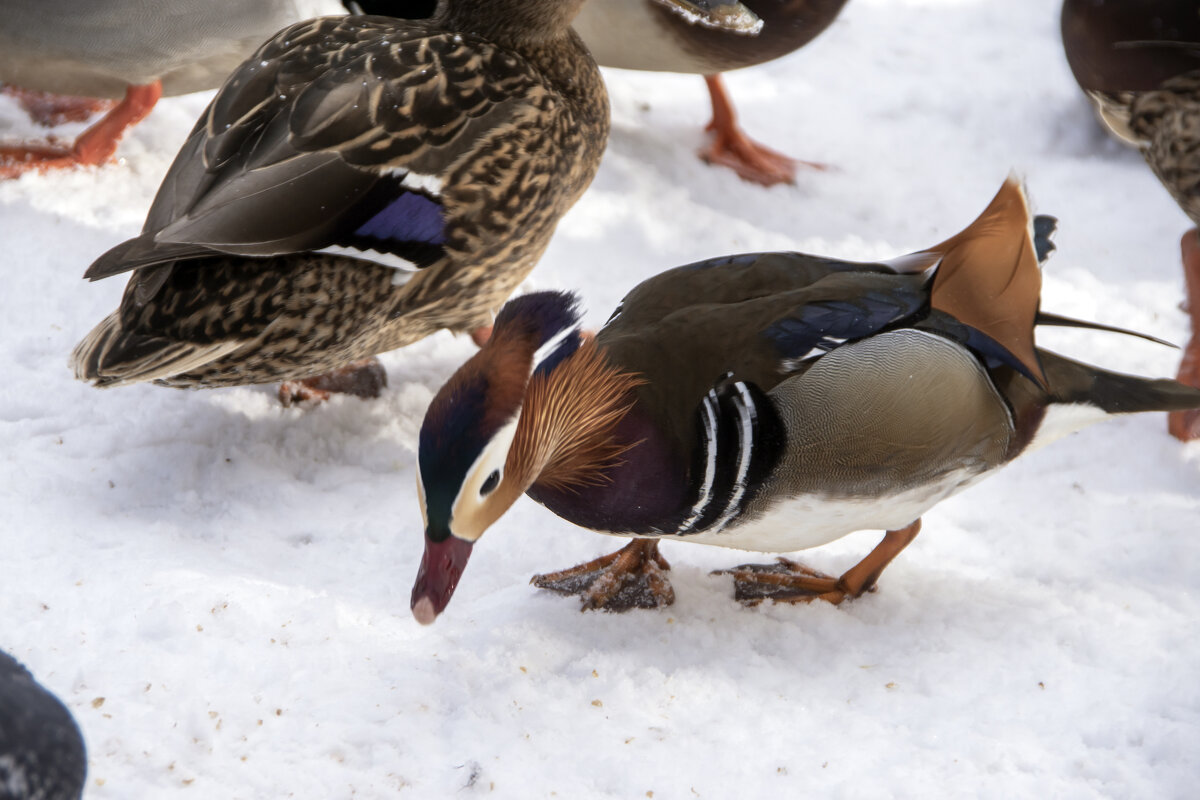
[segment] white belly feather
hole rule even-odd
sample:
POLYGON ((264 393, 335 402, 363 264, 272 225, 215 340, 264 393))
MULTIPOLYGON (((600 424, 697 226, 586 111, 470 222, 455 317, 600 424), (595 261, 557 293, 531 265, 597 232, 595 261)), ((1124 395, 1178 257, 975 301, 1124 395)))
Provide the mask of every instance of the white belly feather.
POLYGON ((978 481, 984 474, 962 470, 947 474, 942 481, 917 487, 904 492, 875 499, 836 498, 811 495, 782 499, 760 515, 719 532, 703 532, 677 538, 683 540, 740 549, 768 552, 789 552, 822 546, 859 530, 896 530, 909 525, 934 505, 978 481))

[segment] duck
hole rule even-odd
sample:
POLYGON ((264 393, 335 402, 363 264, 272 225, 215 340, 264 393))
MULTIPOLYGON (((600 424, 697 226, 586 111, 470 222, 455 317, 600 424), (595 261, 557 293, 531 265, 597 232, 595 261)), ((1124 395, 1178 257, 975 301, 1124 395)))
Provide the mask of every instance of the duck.
POLYGON ((533 268, 548 244, 558 220, 583 192, 597 170, 610 128, 607 95, 597 66, 568 24, 584 0, 496 0, 486 3, 451 0, 426 19, 345 15, 302 21, 276 34, 230 76, 201 117, 164 179, 140 234, 102 254, 84 274, 90 281, 132 271, 120 306, 81 341, 70 358, 76 377, 102 388, 148 381, 181 389, 280 382, 283 402, 320 401, 335 391, 373 398, 387 381, 375 356, 446 329, 485 340, 495 311, 533 268))
MULTIPOLYGON (((1189 313, 1192 335, 1184 350, 1177 379, 1200 388, 1200 164, 1200 15, 1193 0, 1064 0, 1060 23, 1064 48, 1072 73, 1091 101, 1102 124, 1116 139, 1141 151, 1145 161, 1196 228, 1184 232, 1180 244, 1185 280, 1185 306, 1189 313)), ((1168 426, 1172 435, 1185 442, 1200 438, 1200 412, 1182 411, 1169 415, 1168 426)))
MULTIPOLYGON (((707 163, 728 167, 745 180, 765 186, 794 183, 798 166, 825 169, 823 164, 790 158, 750 139, 738 124, 736 112, 719 72, 753 66, 787 55, 811 41, 831 24, 847 0, 753 0, 744 4, 721 0, 700 0, 678 5, 663 4, 660 0, 593 0, 584 6, 573 25, 601 66, 646 71, 661 71, 704 75, 714 115, 706 130, 713 132, 713 141, 698 154, 707 163)), ((351 13, 395 13, 390 0, 344 0, 351 13)), ((436 4, 430 0, 404 9, 403 15, 431 14, 436 4)))
POLYGON ((766 186, 795 183, 798 165, 823 170, 826 165, 790 158, 749 138, 738 123, 736 113, 720 73, 758 65, 787 55, 809 43, 832 24, 847 0, 744 0, 751 15, 737 17, 743 24, 711 25, 665 11, 650 0, 605 0, 586 4, 574 25, 601 66, 636 70, 661 71, 703 75, 711 101, 712 119, 707 128, 713 139, 699 154, 703 161, 731 169, 743 179, 766 186))
POLYGON ((880 543, 848 572, 833 578, 790 559, 732 567, 735 598, 744 603, 825 601, 838 604, 872 589, 886 566, 918 535, 924 512, 1023 454, 1096 421, 1120 414, 1200 408, 1200 389, 1111 372, 1036 347, 1035 325, 1118 329, 1041 312, 1039 262, 1052 252, 1053 217, 1032 217, 1022 184, 1010 176, 978 220, 940 245, 884 263, 858 263, 799 253, 756 253, 715 258, 663 272, 634 287, 595 336, 582 333, 577 298, 569 293, 537 292, 512 299, 498 315, 491 340, 451 376, 429 405, 419 433, 417 479, 426 542, 410 601, 415 620, 429 625, 444 611, 481 536, 524 493, 573 525, 632 540, 620 550, 579 566, 534 577, 536 587, 580 597, 582 608, 614 611, 667 606, 675 599, 659 543, 674 540, 779 554, 813 548, 866 528, 886 531, 880 543))
POLYGON ((0 144, 0 179, 15 178, 32 171, 104 164, 113 157, 125 132, 148 115, 160 98, 217 88, 238 65, 279 29, 322 9, 337 8, 328 0, 261 0, 251 3, 234 0, 210 0, 204 3, 143 0, 0 0, 0 82, 37 123, 48 127, 66 122, 82 122, 100 110, 106 113, 68 145, 50 141, 0 144))
POLYGON ((9 654, 0 651, 0 783, 0 797, 19 800, 77 800, 82 796, 87 768, 86 749, 80 730, 72 715, 59 699, 37 682, 27 669, 9 654))

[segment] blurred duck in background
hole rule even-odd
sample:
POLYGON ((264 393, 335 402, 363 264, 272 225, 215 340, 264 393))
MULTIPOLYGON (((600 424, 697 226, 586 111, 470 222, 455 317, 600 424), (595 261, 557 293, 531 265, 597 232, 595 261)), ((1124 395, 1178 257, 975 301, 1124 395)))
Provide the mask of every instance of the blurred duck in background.
POLYGON ((122 134, 149 113, 161 97, 217 88, 239 64, 282 27, 313 14, 338 9, 333 0, 203 0, 0 0, 0 80, 6 93, 14 96, 36 122, 45 126, 84 121, 99 110, 106 113, 70 144, 49 141, 0 144, 0 178, 14 178, 28 171, 101 164, 113 157, 122 134))
MULTIPOLYGON (((1062 11, 1062 35, 1066 56, 1076 79, 1091 100, 1103 125, 1120 141, 1140 149, 1146 161, 1192 222, 1200 227, 1200 5, 1194 0, 1065 0, 1062 11)), ((1181 244, 1186 290, 1186 307, 1191 317, 1192 337, 1185 349, 1178 376, 1179 381, 1200 387, 1200 235, 1194 228, 1183 235, 1181 244)), ((1182 411, 1169 415, 1169 432, 1186 442, 1200 437, 1200 411, 1182 411)))
MULTIPOLYGON (((673 6, 657 0, 589 0, 573 24, 600 66, 650 71, 662 71, 704 75, 711 96, 713 117, 707 129, 713 133, 713 142, 699 154, 706 162, 727 166, 747 180, 769 186, 780 183, 794 183, 798 163, 820 169, 824 165, 797 161, 750 140, 737 123, 734 109, 718 73, 760 64, 787 55, 803 46, 829 27, 847 0, 747 0, 744 4, 715 0, 701 0, 673 6)), ((420 0, 405 5, 382 0, 347 0, 346 5, 353 13, 413 15, 433 13, 438 0, 420 0)))
MULTIPOLYGON (((708 128, 713 138, 711 144, 699 152, 702 160, 731 168, 746 180, 769 186, 780 183, 794 184, 798 164, 822 169, 824 165, 794 160, 750 139, 738 125, 733 107, 719 73, 752 66, 788 55, 811 41, 831 24, 847 0, 745 0, 745 5, 761 22, 761 27, 736 30, 714 28, 666 11, 650 0, 591 0, 582 11, 574 25, 601 66, 704 75, 711 98, 713 116, 708 128)), ((806 115, 792 108, 788 113, 801 119, 806 115)))

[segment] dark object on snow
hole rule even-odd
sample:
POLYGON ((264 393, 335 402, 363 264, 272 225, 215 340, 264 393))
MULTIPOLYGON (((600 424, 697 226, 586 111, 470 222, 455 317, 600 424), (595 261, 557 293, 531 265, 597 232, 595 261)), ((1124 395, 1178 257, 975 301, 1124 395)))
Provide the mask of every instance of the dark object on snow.
POLYGON ((69 711, 56 697, 39 684, 22 664, 0 651, 0 800, 74 800, 81 797, 86 775, 86 753, 81 733, 69 711))

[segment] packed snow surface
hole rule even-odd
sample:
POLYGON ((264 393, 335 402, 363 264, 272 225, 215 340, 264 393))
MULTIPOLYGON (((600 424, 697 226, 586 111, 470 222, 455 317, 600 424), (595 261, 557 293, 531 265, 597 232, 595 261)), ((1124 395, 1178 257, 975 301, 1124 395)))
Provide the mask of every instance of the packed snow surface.
MULTIPOLYGON (((1193 798, 1200 761, 1200 450, 1169 439, 1161 414, 1106 422, 1029 456, 927 514, 923 532, 883 575, 878 592, 842 605, 739 607, 721 568, 768 557, 696 545, 665 544, 678 602, 661 612, 579 613, 577 601, 534 590, 528 577, 592 558, 621 543, 572 526, 525 498, 482 539, 446 613, 428 629, 411 619, 408 597, 424 543, 413 478, 416 436, 427 402, 475 346, 445 333, 384 357, 392 387, 375 403, 340 397, 315 410, 281 409, 270 387, 185 392, 144 385, 101 392, 73 380, 65 361, 73 345, 120 301, 123 279, 85 284, 80 274, 99 253, 137 232, 160 180, 208 96, 166 100, 121 143, 119 164, 0 183, 0 388, 0 647, 15 654, 75 712, 89 745, 88 798, 430 798, 1033 797, 1193 798)), ((1060 52, 1057 4, 1041 0, 851 0, 837 23, 801 53, 727 78, 745 125, 757 139, 831 169, 802 173, 796 187, 759 188, 697 161, 708 100, 699 77, 609 72, 615 130, 595 185, 569 214, 526 288, 578 290, 595 328, 634 283, 662 269, 708 256, 787 248, 863 261, 900 255, 952 235, 983 209, 1011 167, 1026 178, 1037 210, 1059 216, 1058 252, 1046 268, 1043 308, 1186 341, 1178 239, 1189 223, 1136 154, 1110 142, 1095 124, 1060 52)), ((1173 375, 1179 353, 1125 336, 1048 330, 1041 343, 1110 368, 1157 376, 1173 375)), ((880 534, 866 531, 802 555, 812 566, 837 574, 868 552, 880 534)), ((0 136, 32 133, 15 104, 0 103, 0 136)))

